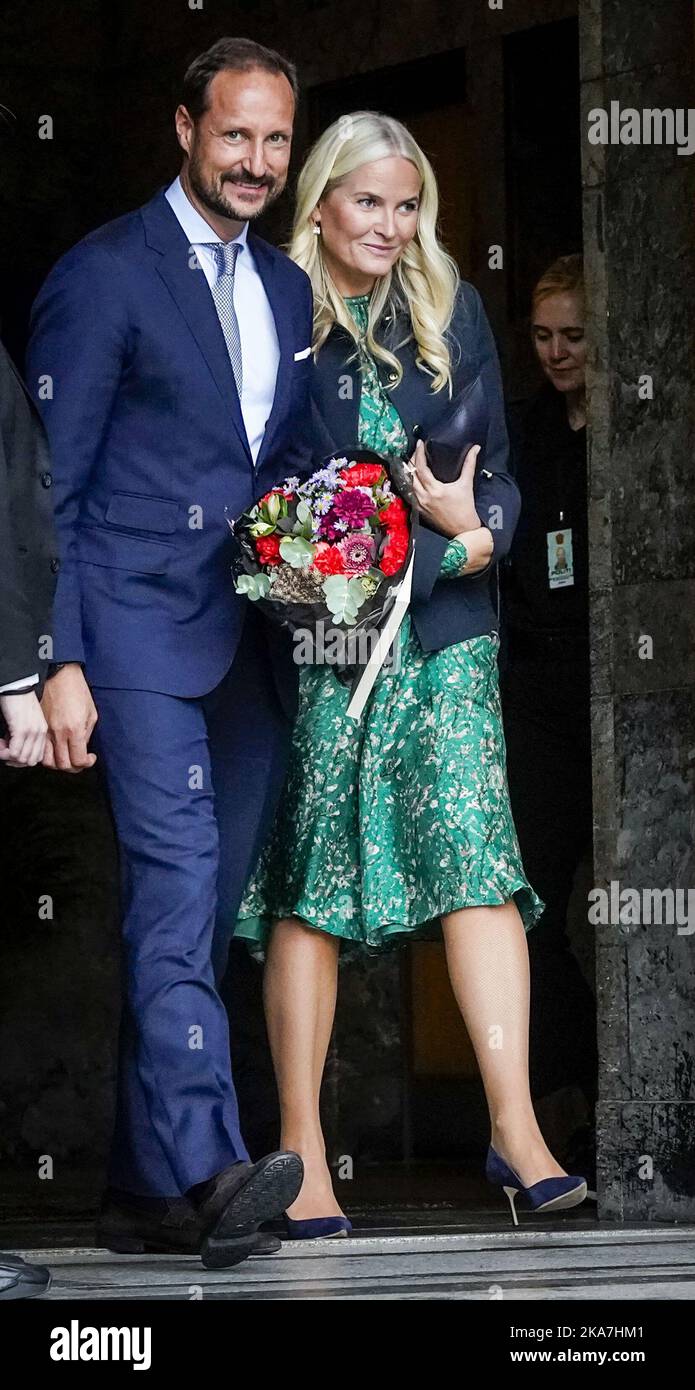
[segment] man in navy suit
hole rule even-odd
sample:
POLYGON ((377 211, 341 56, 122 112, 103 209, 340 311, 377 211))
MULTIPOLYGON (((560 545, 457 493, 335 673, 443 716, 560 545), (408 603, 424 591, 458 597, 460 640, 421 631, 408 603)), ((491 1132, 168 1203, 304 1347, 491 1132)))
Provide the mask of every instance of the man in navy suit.
POLYGON ((281 784, 297 688, 290 649, 232 589, 228 522, 284 477, 306 469, 312 303, 309 279, 288 258, 250 232, 249 224, 281 193, 286 181, 297 87, 294 67, 279 55, 244 39, 222 39, 193 63, 186 74, 175 126, 184 157, 180 177, 143 208, 94 231, 57 263, 35 302, 28 375, 44 413, 53 453, 53 489, 61 552, 53 631, 53 664, 42 705, 50 728, 46 764, 73 773, 99 760, 107 781, 121 853, 126 1000, 121 1031, 116 1125, 100 1229, 100 1241, 115 1250, 199 1250, 206 1265, 231 1265, 269 1245, 257 1226, 292 1203, 303 1180, 299 1156, 285 1152, 251 1165, 240 1131, 230 1065, 227 1017, 216 988, 213 958, 223 965, 227 935, 281 784))

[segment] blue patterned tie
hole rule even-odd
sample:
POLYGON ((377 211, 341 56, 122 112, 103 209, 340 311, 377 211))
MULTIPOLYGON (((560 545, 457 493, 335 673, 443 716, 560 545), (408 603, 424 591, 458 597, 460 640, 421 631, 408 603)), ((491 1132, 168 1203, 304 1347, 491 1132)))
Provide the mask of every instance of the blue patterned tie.
POLYGON ((242 248, 239 242, 223 243, 218 242, 206 244, 215 256, 217 268, 217 274, 212 293, 233 371, 239 397, 241 399, 243 378, 241 341, 238 321, 234 305, 234 281, 236 261, 239 252, 242 248))

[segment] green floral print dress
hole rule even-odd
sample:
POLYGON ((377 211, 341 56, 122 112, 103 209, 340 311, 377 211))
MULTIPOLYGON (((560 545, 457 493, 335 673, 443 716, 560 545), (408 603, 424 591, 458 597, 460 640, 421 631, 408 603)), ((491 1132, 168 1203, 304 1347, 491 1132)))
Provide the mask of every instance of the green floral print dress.
MULTIPOLYGON (((377 950, 396 942, 440 935, 440 915, 474 905, 500 905, 514 897, 527 931, 542 913, 543 905, 524 875, 508 794, 498 679, 498 635, 480 636, 432 653, 424 653, 407 615, 398 634, 399 658, 392 669, 382 669, 358 725, 346 713, 350 693, 328 666, 303 668, 287 779, 273 828, 242 902, 235 933, 262 957, 272 920, 295 915, 312 927, 342 938, 352 949, 377 950)), ((368 355, 362 348, 359 440, 364 446, 403 457, 408 437, 368 355)), ((456 579, 468 559, 464 544, 452 540, 444 553, 441 574, 456 579)), ((366 329, 368 297, 346 299, 361 334, 366 329)))

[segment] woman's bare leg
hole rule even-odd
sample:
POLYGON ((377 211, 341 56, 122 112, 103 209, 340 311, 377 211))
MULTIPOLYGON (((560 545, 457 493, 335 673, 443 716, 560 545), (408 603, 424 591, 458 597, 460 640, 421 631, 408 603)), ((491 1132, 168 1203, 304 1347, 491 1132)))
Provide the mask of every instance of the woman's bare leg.
POLYGON ((478 1060, 490 1114, 492 1145, 527 1186, 545 1178, 564 1175, 565 1170, 556 1162, 543 1140, 534 1112, 529 1087, 528 1058, 529 1000, 530 996, 528 950, 522 921, 513 900, 499 907, 469 907, 444 916, 442 922, 448 967, 452 987, 478 1060))
POLYGON ((287 1213, 296 1220, 343 1214, 334 1194, 321 1126, 319 1104, 321 1083, 333 1026, 337 993, 338 939, 305 925, 300 919, 293 917, 274 923, 267 954, 264 978, 264 998, 267 1026, 277 1082, 282 1118, 281 1147, 300 1153, 305 1167, 305 1178, 300 1194, 287 1213))

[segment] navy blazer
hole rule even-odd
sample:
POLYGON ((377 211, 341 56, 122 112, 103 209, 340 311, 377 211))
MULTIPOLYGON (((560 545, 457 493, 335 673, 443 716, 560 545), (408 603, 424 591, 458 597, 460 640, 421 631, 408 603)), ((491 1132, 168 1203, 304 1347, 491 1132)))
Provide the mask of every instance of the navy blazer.
POLYGON ((309 380, 312 307, 310 283, 304 272, 283 254, 253 234, 248 240, 275 318, 280 354, 274 401, 255 467, 248 445, 231 365, 210 289, 189 248, 188 241, 162 190, 148 205, 94 231, 64 256, 52 270, 34 305, 27 379, 41 406, 50 441, 61 564, 54 609, 54 661, 83 661, 90 684, 191 696, 203 695, 219 682, 233 660, 248 602, 235 594, 230 571, 230 532, 227 524, 285 476, 306 469, 310 456, 305 426, 310 410, 309 380))
MULTIPOLYGON (((479 464, 475 482, 476 505, 483 524, 489 524, 493 540, 493 558, 483 571, 454 579, 438 577, 448 538, 422 524, 416 547, 411 614, 415 629, 424 651, 433 651, 498 629, 496 570, 499 560, 508 553, 519 514, 521 497, 508 469, 508 443, 500 368, 494 340, 478 291, 466 281, 461 283, 447 337, 451 347, 453 392, 431 392, 431 378, 417 367, 414 337, 399 346, 410 330, 407 319, 385 319, 378 331, 399 360, 404 372, 399 384, 386 364, 378 363, 379 375, 407 431, 409 453, 419 438, 426 439, 453 408, 456 395, 481 372, 488 406, 489 422, 482 465, 493 477, 486 479, 479 464)), ((354 340, 336 325, 319 353, 312 379, 313 417, 315 452, 323 455, 357 441, 360 392, 359 365, 354 356, 354 340)))

